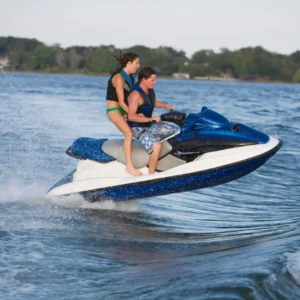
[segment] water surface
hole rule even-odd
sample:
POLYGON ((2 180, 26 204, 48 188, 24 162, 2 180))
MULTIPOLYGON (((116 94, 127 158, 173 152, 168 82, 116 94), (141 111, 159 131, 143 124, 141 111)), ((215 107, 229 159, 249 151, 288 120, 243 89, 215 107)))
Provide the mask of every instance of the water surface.
MULTIPOLYGON (((60 199, 49 199, 45 197, 46 191, 61 178, 76 167, 76 160, 67 156, 64 152, 76 138, 83 136, 98 138, 118 138, 122 135, 107 119, 105 113, 105 100, 106 77, 0 73, 0 140, 0 298, 7 299, 300 299, 300 171, 300 86, 289 84, 266 84, 231 82, 213 82, 159 79, 156 88, 157 99, 176 105, 177 109, 186 112, 199 112, 204 105, 223 114, 230 120, 240 122, 271 135, 279 136, 284 142, 283 148, 263 166, 243 178, 220 186, 189 192, 126 202, 87 203, 79 197, 71 197, 60 199)), ((164 113, 164 109, 158 109, 157 114, 164 113)))

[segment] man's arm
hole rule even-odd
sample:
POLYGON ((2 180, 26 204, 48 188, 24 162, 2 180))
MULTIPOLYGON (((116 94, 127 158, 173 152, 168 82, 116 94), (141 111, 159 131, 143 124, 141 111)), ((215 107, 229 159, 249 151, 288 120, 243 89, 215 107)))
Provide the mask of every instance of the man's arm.
POLYGON ((175 109, 175 106, 169 105, 162 102, 157 99, 156 98, 155 105, 156 107, 161 108, 167 108, 165 109, 171 110, 175 109))
POLYGON ((153 118, 143 117, 137 114, 137 110, 139 105, 139 101, 141 100, 141 97, 138 91, 132 91, 129 96, 128 99, 129 106, 128 109, 128 120, 134 122, 144 123, 151 122, 153 118))

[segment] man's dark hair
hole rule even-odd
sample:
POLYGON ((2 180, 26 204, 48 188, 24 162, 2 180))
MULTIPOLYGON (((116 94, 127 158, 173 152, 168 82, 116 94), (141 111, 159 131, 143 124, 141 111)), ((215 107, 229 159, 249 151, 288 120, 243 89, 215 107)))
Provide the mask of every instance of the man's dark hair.
POLYGON ((156 73, 151 67, 147 66, 145 67, 143 67, 140 71, 138 77, 138 83, 141 83, 142 79, 147 79, 151 77, 151 75, 156 74, 156 73))

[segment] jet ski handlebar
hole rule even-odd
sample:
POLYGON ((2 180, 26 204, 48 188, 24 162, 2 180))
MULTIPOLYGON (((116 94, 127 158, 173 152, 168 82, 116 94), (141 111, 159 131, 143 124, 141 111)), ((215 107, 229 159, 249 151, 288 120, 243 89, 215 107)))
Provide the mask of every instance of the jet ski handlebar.
POLYGON ((172 110, 172 111, 169 112, 161 115, 161 121, 171 122, 177 124, 175 125, 181 126, 183 125, 186 117, 186 113, 184 113, 177 111, 172 110))

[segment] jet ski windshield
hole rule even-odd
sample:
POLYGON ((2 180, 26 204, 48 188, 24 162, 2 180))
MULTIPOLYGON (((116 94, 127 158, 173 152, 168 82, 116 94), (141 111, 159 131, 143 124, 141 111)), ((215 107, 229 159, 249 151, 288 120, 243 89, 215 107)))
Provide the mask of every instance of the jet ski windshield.
POLYGON ((211 129, 228 128, 229 126, 229 121, 223 116, 214 111, 209 109, 205 107, 203 107, 200 113, 190 113, 187 117, 182 128, 181 128, 183 132, 187 130, 190 130, 192 126, 196 129, 211 129))
POLYGON ((181 134, 176 138, 181 142, 188 139, 195 138, 202 138, 200 139, 208 138, 214 140, 222 141, 227 140, 232 140, 239 141, 244 144, 244 142, 257 144, 256 143, 263 144, 269 142, 269 136, 263 133, 239 123, 229 122, 229 120, 223 116, 216 112, 204 106, 199 113, 192 113, 188 114, 184 120, 184 122, 181 126, 181 134))

